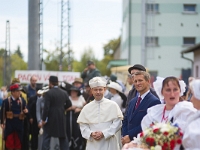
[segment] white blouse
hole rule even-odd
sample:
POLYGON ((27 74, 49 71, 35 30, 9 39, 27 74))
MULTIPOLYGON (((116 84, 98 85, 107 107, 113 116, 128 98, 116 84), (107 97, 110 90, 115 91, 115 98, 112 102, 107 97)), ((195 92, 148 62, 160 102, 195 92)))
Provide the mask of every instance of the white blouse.
POLYGON ((186 125, 186 118, 187 118, 193 115, 196 111, 196 110, 191 102, 184 101, 176 104, 174 108, 170 111, 165 111, 164 118, 169 117, 165 120, 163 119, 163 115, 165 104, 159 104, 152 107, 147 110, 147 114, 143 119, 141 123, 142 129, 143 130, 144 130, 150 126, 150 124, 159 122, 163 122, 167 120, 168 122, 173 119, 173 124, 178 124, 178 126, 182 129, 183 133, 186 125))

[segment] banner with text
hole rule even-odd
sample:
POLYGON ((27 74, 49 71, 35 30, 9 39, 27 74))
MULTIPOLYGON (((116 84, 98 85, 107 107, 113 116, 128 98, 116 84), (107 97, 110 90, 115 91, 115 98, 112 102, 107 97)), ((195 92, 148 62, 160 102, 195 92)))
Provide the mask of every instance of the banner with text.
POLYGON ((30 70, 25 71, 17 70, 15 72, 15 77, 19 79, 21 83, 30 83, 30 79, 33 75, 37 77, 37 83, 41 83, 48 84, 49 82, 49 80, 48 80, 51 75, 57 76, 59 81, 62 82, 60 81, 65 81, 71 84, 72 82, 73 84, 73 82, 76 77, 80 77, 80 72, 72 72, 56 71, 49 71, 33 70, 28 71, 30 70))

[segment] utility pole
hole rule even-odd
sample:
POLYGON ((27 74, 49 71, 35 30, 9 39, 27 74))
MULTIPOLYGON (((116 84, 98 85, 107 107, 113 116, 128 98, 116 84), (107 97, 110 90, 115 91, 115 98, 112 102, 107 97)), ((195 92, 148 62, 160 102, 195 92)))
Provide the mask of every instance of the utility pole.
POLYGON ((60 49, 60 58, 59 65, 59 69, 61 72, 63 68, 63 64, 64 52, 66 49, 66 53, 68 56, 68 71, 71 71, 72 69, 72 67, 71 62, 72 62, 71 58, 72 52, 70 48, 70 0, 68 0, 66 3, 66 0, 62 0, 61 3, 61 26, 60 49), (67 26, 67 30, 66 28, 67 26))
POLYGON ((146 25, 147 27, 146 18, 146 0, 143 0, 141 1, 142 5, 142 9, 141 22, 142 20, 141 25, 141 42, 142 40, 141 49, 141 64, 146 67, 147 67, 147 56, 146 52, 147 54, 146 49, 146 25))
POLYGON ((6 35, 5 44, 4 59, 3 74, 3 84, 5 85, 9 85, 11 80, 11 64, 10 53, 11 55, 10 48, 10 23, 7 19, 6 24, 6 35))
POLYGON ((28 70, 40 70, 40 63, 41 65, 40 56, 40 13, 40 0, 28 0, 28 70))
POLYGON ((40 5, 39 12, 40 16, 39 25, 39 33, 40 37, 39 38, 40 42, 39 46, 40 44, 40 70, 44 70, 43 54, 43 0, 40 0, 40 5))

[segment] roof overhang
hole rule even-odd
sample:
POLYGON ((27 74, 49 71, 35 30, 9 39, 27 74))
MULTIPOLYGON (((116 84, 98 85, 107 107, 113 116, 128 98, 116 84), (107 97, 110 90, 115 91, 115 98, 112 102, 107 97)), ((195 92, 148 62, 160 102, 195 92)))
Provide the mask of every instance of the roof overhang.
POLYGON ((199 50, 200 50, 200 43, 198 44, 196 44, 196 45, 189 48, 180 52, 183 53, 181 54, 193 52, 199 50))

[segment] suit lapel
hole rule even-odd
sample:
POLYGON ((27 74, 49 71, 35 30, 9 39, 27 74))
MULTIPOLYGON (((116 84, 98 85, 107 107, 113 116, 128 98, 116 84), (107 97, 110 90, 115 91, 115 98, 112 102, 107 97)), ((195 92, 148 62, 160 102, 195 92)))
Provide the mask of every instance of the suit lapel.
MULTIPOLYGON (((137 113, 141 110, 146 109, 146 103, 147 103, 150 96, 150 94, 151 96, 150 91, 144 98, 136 110, 134 110, 132 116, 131 121, 137 113)), ((135 103, 136 103, 136 102, 135 101, 135 103)), ((135 108, 135 105, 134 106, 135 108)), ((133 107, 133 109, 134 109, 134 108, 133 107)))

